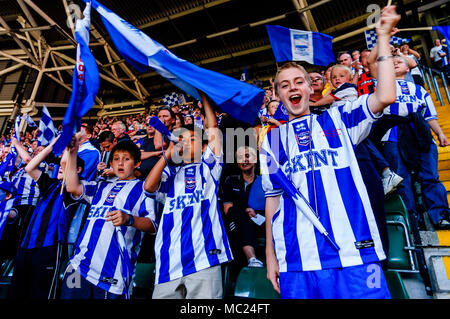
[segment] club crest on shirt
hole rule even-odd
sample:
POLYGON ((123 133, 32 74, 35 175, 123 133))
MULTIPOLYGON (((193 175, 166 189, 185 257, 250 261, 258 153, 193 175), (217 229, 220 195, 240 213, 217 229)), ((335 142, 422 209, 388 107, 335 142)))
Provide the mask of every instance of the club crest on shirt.
POLYGON ((310 139, 310 131, 304 120, 303 122, 295 123, 293 126, 295 136, 298 144, 302 146, 306 146, 309 145, 310 139))
POLYGON ((185 171, 185 188, 189 190, 191 190, 195 189, 196 185, 196 172, 195 167, 190 167, 192 168, 187 168, 185 171))
POLYGON ((410 91, 407 83, 405 82, 400 82, 399 84, 401 89, 401 93, 404 95, 410 95, 410 91))
POLYGON ((110 191, 106 199, 105 200, 105 204, 108 205, 112 205, 112 204, 117 196, 118 194, 125 185, 125 183, 119 183, 113 187, 110 191))

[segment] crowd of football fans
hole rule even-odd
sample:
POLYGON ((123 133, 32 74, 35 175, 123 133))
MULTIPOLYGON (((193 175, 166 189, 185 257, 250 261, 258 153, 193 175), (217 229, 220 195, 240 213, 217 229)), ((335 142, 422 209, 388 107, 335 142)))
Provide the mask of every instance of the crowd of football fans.
MULTIPOLYGON (((422 141, 427 150, 420 149, 409 158, 405 158, 403 150, 416 143, 419 138, 402 145, 402 140, 408 133, 404 121, 415 124, 415 131, 419 130, 417 123, 429 123, 426 127, 434 132, 441 148, 450 144, 437 123, 436 112, 431 98, 423 88, 424 82, 419 69, 421 55, 407 44, 392 48, 396 70, 399 100, 385 114, 383 124, 377 126, 365 141, 356 147, 355 151, 381 235, 384 249, 389 248, 383 202, 385 197, 397 191, 401 196, 416 222, 416 228, 424 227, 424 212, 426 209, 436 229, 449 229, 449 211, 446 192, 437 177, 437 156, 436 145, 433 139, 422 141), (408 102, 421 101, 420 108, 404 113, 397 111, 405 96, 413 96, 408 102), (421 183, 425 207, 416 207, 413 181, 421 183), (421 118, 415 120, 410 113, 420 113, 421 118), (426 157, 419 154, 430 154, 426 157)), ((215 110, 217 125, 222 134, 224 160, 218 188, 218 205, 234 258, 230 263, 234 279, 242 267, 264 267, 265 222, 264 217, 264 196, 261 184, 258 157, 263 137, 268 131, 287 122, 289 117, 269 84, 265 89, 265 100, 253 125, 238 121, 219 110, 215 110), (236 133, 232 129, 243 128, 247 134, 242 145, 226 137, 236 133)), ((106 117, 93 121, 83 122, 78 137, 78 157, 83 161, 81 179, 88 181, 107 181, 115 178, 111 155, 116 145, 130 141, 139 149, 140 155, 133 173, 136 179, 144 181, 167 154, 170 141, 148 123, 155 115, 172 133, 183 127, 205 128, 207 116, 203 102, 195 100, 182 105, 167 105, 144 113, 118 117, 106 117)), ((24 247, 24 241, 32 240, 29 234, 35 225, 36 214, 46 211, 39 208, 45 191, 39 187, 43 182, 33 178, 31 168, 25 169, 47 146, 39 143, 39 129, 27 127, 20 135, 20 140, 15 139, 12 131, 0 136, 0 150, 2 203, 10 202, 10 206, 0 206, 4 211, 4 225, 0 224, 0 260, 19 258, 18 247, 24 247)), ((374 50, 366 50, 361 51, 355 50, 339 53, 336 63, 322 69, 314 68, 309 74, 313 91, 310 98, 310 111, 320 116, 330 108, 338 107, 363 95, 373 93, 376 89, 376 76, 372 68, 378 62, 374 50)), ((71 219, 65 223, 64 256, 69 259, 75 251, 90 209, 88 205, 82 208, 82 213, 69 215, 71 219)), ((155 261, 155 234, 146 232, 142 238, 137 262, 150 263, 155 261)), ((49 152, 43 161, 35 165, 38 170, 52 178, 57 178, 62 159, 49 152)), ((433 52, 434 62, 442 64, 434 66, 447 70, 442 61, 448 53, 446 46, 436 42, 441 47, 433 52)), ((156 217, 169 204, 156 197, 156 217)), ((37 274, 18 270, 13 277, 24 275, 32 276, 37 274)), ((13 278, 13 282, 23 281, 29 278, 13 278)), ((44 247, 44 238, 35 248, 44 247)), ((30 293, 27 297, 43 296, 30 293)), ((48 285, 35 281, 35 285, 48 285)), ((181 231, 195 231, 190 228, 181 231)), ((16 291, 17 296, 25 296, 16 291)))

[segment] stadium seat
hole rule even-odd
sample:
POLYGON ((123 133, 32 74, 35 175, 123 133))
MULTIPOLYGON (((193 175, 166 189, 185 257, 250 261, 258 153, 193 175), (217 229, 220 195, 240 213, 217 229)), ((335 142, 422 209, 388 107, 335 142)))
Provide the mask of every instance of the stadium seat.
POLYGON ((411 270, 413 265, 416 261, 414 254, 406 249, 404 248, 413 246, 413 234, 408 211, 402 199, 399 194, 392 194, 385 199, 385 209, 387 224, 389 240, 388 268, 394 270, 411 270))
POLYGON ((409 299, 409 296, 402 279, 399 273, 395 271, 388 270, 384 272, 384 273, 388 287, 390 291, 392 299, 409 299))
POLYGON ((151 299, 154 287, 155 273, 154 275, 155 267, 155 263, 137 263, 136 265, 135 272, 132 285, 133 285, 133 289, 132 298, 135 299, 151 299))
POLYGON ((272 284, 267 278, 267 268, 255 268, 243 267, 240 272, 237 279, 234 293, 234 297, 239 298, 262 299, 279 299, 280 295, 274 290, 272 284))
POLYGON ((405 270, 410 270, 412 265, 411 264, 409 252, 404 248, 409 246, 406 237, 409 235, 406 229, 406 222, 404 217, 400 214, 396 215, 392 214, 387 216, 387 224, 389 240, 388 269, 405 270))
POLYGON ((390 215, 394 215, 401 214, 404 218, 409 232, 412 236, 412 229, 410 224, 410 220, 408 210, 405 205, 404 202, 399 194, 394 193, 394 194, 389 195, 385 200, 384 206, 386 215, 388 216, 390 215))

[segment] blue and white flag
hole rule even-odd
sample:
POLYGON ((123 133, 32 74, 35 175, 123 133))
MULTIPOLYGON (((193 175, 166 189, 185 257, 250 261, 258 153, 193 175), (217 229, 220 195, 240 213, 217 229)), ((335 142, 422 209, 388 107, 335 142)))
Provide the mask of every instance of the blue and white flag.
POLYGON ((14 167, 16 156, 16 152, 14 146, 13 148, 12 146, 10 151, 5 158, 0 164, 0 180, 5 180, 6 176, 10 176, 9 175, 10 172, 14 171, 14 167))
POLYGON ((221 74, 201 68, 185 60, 179 58, 164 47, 96 1, 92 0, 92 5, 100 15, 105 26, 116 47, 127 62, 140 72, 147 72, 155 70, 162 76, 187 94, 196 99, 202 100, 197 90, 203 91, 218 107, 222 112, 226 112, 235 118, 253 124, 257 116, 258 109, 263 104, 264 91, 251 85, 221 74))
POLYGON ((38 145, 42 145, 44 146, 49 144, 57 135, 57 130, 55 127, 49 112, 46 106, 44 104, 42 111, 41 119, 39 123, 38 144, 38 145))
POLYGON ((242 82, 248 81, 249 77, 248 76, 247 68, 245 66, 243 71, 244 72, 242 72, 240 77, 240 81, 244 81, 242 82))
POLYGON ((162 97, 163 104, 166 106, 171 107, 176 105, 180 105, 181 103, 180 104, 179 94, 175 92, 170 92, 172 93, 167 94, 162 97))
POLYGON ((55 144, 53 148, 55 155, 60 155, 69 143, 73 134, 79 131, 81 126, 81 119, 91 108, 95 101, 99 85, 99 74, 96 62, 89 48, 90 9, 92 4, 88 1, 82 15, 85 17, 76 21, 75 34, 75 39, 78 43, 77 50, 76 65, 73 73, 72 86, 72 94, 63 121, 63 126, 61 136, 55 144))
POLYGON ((286 28, 285 27, 270 25, 266 25, 266 27, 276 62, 293 61, 305 61, 313 65, 323 65, 325 66, 336 61, 332 50, 332 37, 328 35, 317 32, 306 31, 286 28))
MULTIPOLYGON (((368 49, 372 49, 375 45, 377 41, 377 35, 375 30, 369 30, 365 31, 365 36, 367 47, 368 49)), ((404 43, 408 43, 412 40, 410 39, 397 37, 395 36, 391 36, 390 43, 392 45, 400 45, 404 43)))
POLYGON ((25 120, 28 125, 28 126, 33 127, 37 127, 36 123, 33 120, 28 114, 25 114, 25 115, 21 117, 21 118, 25 120))
POLYGON ((14 136, 20 143, 20 127, 21 117, 19 116, 17 116, 15 121, 14 128, 15 134, 14 132, 14 136))

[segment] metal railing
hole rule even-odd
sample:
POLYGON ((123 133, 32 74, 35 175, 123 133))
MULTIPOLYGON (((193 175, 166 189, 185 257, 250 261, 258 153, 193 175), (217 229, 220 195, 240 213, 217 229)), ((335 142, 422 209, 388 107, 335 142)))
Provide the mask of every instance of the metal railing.
POLYGON ((444 100, 439 87, 438 79, 440 79, 442 83, 444 90, 446 94, 447 100, 450 104, 450 95, 446 77, 444 73, 440 70, 436 69, 423 65, 419 64, 418 66, 422 76, 426 85, 426 89, 432 93, 434 92, 438 101, 440 102, 441 106, 444 106, 444 100))

